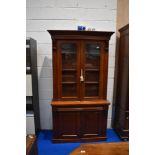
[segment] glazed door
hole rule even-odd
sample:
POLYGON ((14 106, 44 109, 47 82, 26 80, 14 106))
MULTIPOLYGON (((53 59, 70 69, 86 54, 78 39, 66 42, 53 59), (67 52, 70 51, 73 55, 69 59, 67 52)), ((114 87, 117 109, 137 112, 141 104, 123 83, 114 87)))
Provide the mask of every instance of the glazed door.
POLYGON ((58 74, 59 72, 58 79, 58 91, 59 99, 62 100, 80 100, 80 90, 79 79, 80 73, 79 69, 80 61, 80 42, 76 41, 69 40, 67 41, 59 41, 58 44, 58 55, 59 53, 58 62, 58 74))
POLYGON ((103 73, 105 73, 105 69, 104 69, 106 65, 102 64, 106 64, 105 59, 104 43, 100 41, 75 41, 69 40, 67 41, 59 41, 58 44, 58 74, 59 72, 58 81, 58 96, 60 100, 86 100, 99 99, 103 99, 104 91, 103 89, 106 89, 105 82, 104 82, 107 77, 104 77, 103 73))
POLYGON ((102 42, 90 41, 86 41, 82 44, 82 48, 83 52, 81 52, 81 73, 84 79, 81 81, 82 89, 82 100, 98 99, 102 98, 102 92, 103 87, 101 87, 101 84, 103 80, 103 51, 102 42))

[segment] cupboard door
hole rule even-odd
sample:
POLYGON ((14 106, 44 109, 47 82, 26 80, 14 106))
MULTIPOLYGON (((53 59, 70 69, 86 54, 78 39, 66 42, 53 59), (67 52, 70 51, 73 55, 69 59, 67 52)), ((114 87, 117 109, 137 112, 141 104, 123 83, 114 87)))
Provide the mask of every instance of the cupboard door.
POLYGON ((97 99, 101 97, 100 95, 101 89, 100 83, 101 77, 101 70, 103 62, 102 49, 101 42, 96 42, 91 41, 93 42, 84 42, 83 47, 83 53, 81 58, 82 62, 82 67, 84 79, 83 84, 83 95, 82 93, 83 99, 97 99))
POLYGON ((106 116, 106 111, 104 111, 104 107, 94 107, 94 110, 89 111, 85 111, 81 112, 81 130, 82 132, 81 137, 84 138, 102 137, 106 138, 104 137, 106 134, 106 121, 107 123, 106 116))
POLYGON ((59 49, 59 58, 58 62, 59 70, 59 89, 59 98, 63 100, 79 100, 79 90, 80 92, 79 85, 79 69, 78 67, 80 63, 79 56, 80 53, 79 52, 80 45, 78 41, 59 41, 58 45, 59 49))
POLYGON ((79 122, 79 112, 77 111, 70 111, 69 108, 60 108, 60 112, 58 109, 58 111, 54 111, 53 117, 54 119, 54 140, 55 142, 58 138, 59 140, 57 141, 61 141, 63 142, 64 140, 67 141, 79 140, 80 137, 79 136, 80 127, 79 122))

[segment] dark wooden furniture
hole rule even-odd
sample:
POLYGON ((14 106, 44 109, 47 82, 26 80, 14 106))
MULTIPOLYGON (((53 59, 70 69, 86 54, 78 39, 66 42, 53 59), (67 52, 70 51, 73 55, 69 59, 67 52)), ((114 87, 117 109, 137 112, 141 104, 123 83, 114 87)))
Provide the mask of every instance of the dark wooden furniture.
POLYGON ((26 138, 26 155, 38 155, 38 149, 36 137, 35 135, 27 135, 26 138))
POLYGON ((26 97, 26 111, 29 112, 33 112, 34 114, 35 128, 36 132, 38 130, 40 130, 40 118, 39 105, 38 88, 38 80, 37 63, 37 44, 36 40, 35 40, 31 38, 27 38, 26 41, 26 75, 30 75, 31 79, 32 86, 32 93, 29 93, 26 97))
POLYGON ((116 69, 115 77, 114 100, 114 105, 113 118, 114 122, 113 123, 113 127, 121 138, 125 140, 128 140, 129 136, 129 25, 126 25, 126 26, 122 28, 119 30, 120 34, 119 43, 119 47, 116 54, 116 69))
POLYGON ((84 31, 74 31, 52 30, 48 30, 51 36, 53 44, 52 43, 53 53, 53 100, 51 104, 53 113, 53 128, 54 136, 53 141, 56 142, 84 141, 91 141, 102 140, 106 139, 107 115, 109 102, 106 100, 107 92, 107 84, 108 62, 108 54, 109 40, 113 32, 106 32, 84 31))
POLYGON ((79 147, 69 154, 72 155, 82 155, 80 154, 89 155, 129 155, 129 143, 125 142, 122 142, 118 143, 109 143, 93 144, 84 144, 79 147))

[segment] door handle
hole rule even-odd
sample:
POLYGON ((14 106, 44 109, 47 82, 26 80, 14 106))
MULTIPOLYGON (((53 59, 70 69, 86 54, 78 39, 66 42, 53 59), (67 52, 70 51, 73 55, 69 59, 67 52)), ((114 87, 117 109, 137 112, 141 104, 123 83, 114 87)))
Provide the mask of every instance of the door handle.
POLYGON ((83 82, 84 80, 83 73, 83 69, 81 69, 80 82, 83 82))

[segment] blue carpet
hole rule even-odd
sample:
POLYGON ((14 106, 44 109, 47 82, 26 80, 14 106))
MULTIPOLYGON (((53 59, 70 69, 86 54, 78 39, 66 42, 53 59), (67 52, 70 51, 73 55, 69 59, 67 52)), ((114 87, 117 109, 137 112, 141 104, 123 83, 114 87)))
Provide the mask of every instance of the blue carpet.
MULTIPOLYGON (((38 149, 39 155, 67 155, 82 144, 88 144, 86 143, 61 143, 57 144, 53 143, 51 139, 52 139, 52 131, 45 130, 45 131, 43 130, 37 133, 38 145, 38 149)), ((111 142, 119 142, 121 141, 119 137, 117 135, 113 129, 108 129, 107 132, 107 137, 108 137, 106 141, 94 142, 90 142, 93 143, 101 143, 106 142, 104 143, 111 142)))

